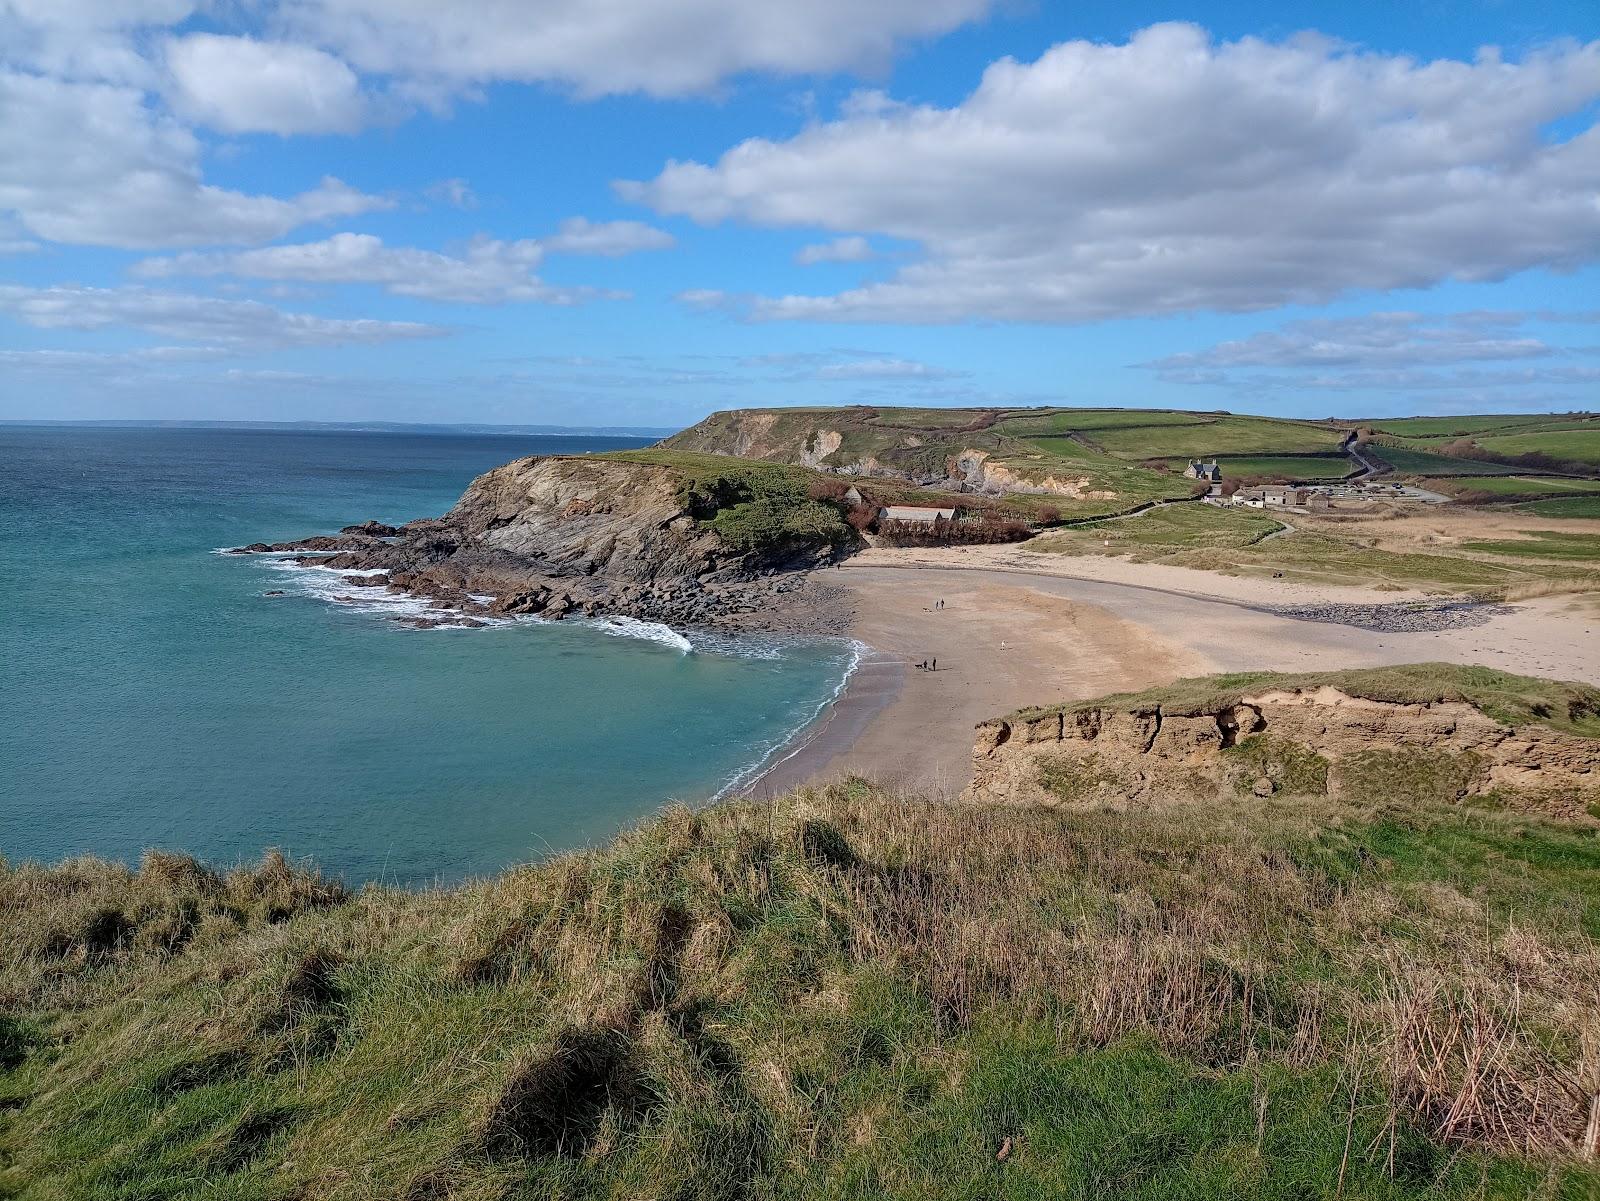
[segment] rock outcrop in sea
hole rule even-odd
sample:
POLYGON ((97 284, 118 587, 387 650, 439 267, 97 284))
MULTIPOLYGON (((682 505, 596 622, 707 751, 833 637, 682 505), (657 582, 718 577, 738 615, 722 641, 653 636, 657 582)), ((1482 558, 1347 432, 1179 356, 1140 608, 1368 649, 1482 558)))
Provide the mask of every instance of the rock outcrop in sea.
POLYGON ((304 553, 301 564, 351 573, 350 581, 432 599, 441 618, 411 618, 414 624, 468 623, 473 617, 526 614, 555 619, 571 616, 623 616, 675 625, 742 626, 836 634, 849 616, 820 594, 834 591, 807 582, 805 570, 830 563, 853 542, 855 533, 842 523, 812 532, 777 535, 750 546, 734 544, 713 520, 721 510, 749 501, 736 493, 717 498, 687 487, 683 474, 667 464, 578 456, 521 458, 476 478, 448 514, 393 527, 371 522, 293 541, 240 547, 233 553, 304 553))

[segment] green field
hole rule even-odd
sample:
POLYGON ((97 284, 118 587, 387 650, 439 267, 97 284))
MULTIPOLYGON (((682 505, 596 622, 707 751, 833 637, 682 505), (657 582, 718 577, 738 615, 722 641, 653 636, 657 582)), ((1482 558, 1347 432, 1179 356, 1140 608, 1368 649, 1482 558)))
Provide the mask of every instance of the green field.
POLYGON ((1093 432, 1092 440, 1110 454, 1129 459, 1170 458, 1207 458, 1220 455, 1292 455, 1336 451, 1344 436, 1338 431, 1310 424, 1249 417, 1224 417, 1206 423, 1100 430, 1093 432))
POLYGON ((1225 508, 1193 503, 1165 506, 1130 517, 1072 527, 1049 536, 1048 543, 1036 540, 1029 548, 1064 553, 1132 554, 1136 558, 1158 557, 1176 550, 1237 548, 1251 545, 1266 535, 1283 528, 1283 524, 1250 508, 1225 508))
MULTIPOLYGON (((747 456, 774 463, 809 463, 835 471, 897 477, 917 485, 959 484, 984 457, 989 487, 1050 490, 1051 497, 1016 502, 1034 510, 1052 508, 1069 517, 1119 512, 1146 501, 1187 495, 1182 469, 1190 458, 1219 458, 1233 479, 1257 476, 1293 479, 1339 478, 1349 472, 1318 461, 1324 457, 1334 464, 1350 425, 1219 413, 1091 408, 951 409, 856 406, 831 409, 732 410, 717 413, 666 441, 667 449, 747 456), (1146 462, 1162 463, 1167 471, 1146 469, 1146 462)), ((1544 442, 1521 448, 1518 439, 1556 439, 1583 452, 1582 439, 1600 438, 1600 428, 1576 427, 1571 414, 1409 419, 1378 423, 1386 433, 1373 449, 1404 476, 1506 476, 1530 469, 1439 454, 1456 438, 1491 431, 1518 431, 1488 439, 1495 451, 1550 450, 1544 442)))
POLYGON ((1509 494, 1524 492, 1535 496, 1552 494, 1600 492, 1600 481, 1576 478, 1514 476, 1473 481, 1469 486, 1475 490, 1509 494))
POLYGON ((1578 560, 1588 562, 1600 560, 1600 535, 1534 530, 1529 530, 1530 539, 1469 541, 1463 543, 1463 549, 1505 556, 1563 560, 1578 560))
MULTIPOLYGON (((1438 476, 1463 475, 1499 475, 1515 473, 1518 469, 1514 467, 1476 460, 1444 456, 1436 453, 1382 443, 1375 443, 1370 447, 1375 454, 1393 467, 1397 473, 1405 475, 1438 476)), ((1413 442, 1411 448, 1418 444, 1413 442)))
POLYGON ((1581 518, 1600 519, 1600 497, 1580 497, 1576 498, 1556 499, 1545 500, 1521 506, 1522 509, 1542 517, 1561 518, 1581 518))
POLYGON ((1419 417, 1378 420, 1353 424, 1407 437, 1442 438, 1479 434, 1485 431, 1540 426, 1556 421, 1571 420, 1566 416, 1515 414, 1434 417, 1419 417))
MULTIPOLYGON (((1226 480, 1250 477, 1279 477, 1291 480, 1334 480, 1342 478, 1356 469, 1356 465, 1348 458, 1334 455, 1308 456, 1262 456, 1220 457, 1216 460, 1226 480)), ((1190 462, 1186 457, 1168 460, 1169 468, 1181 475, 1190 462)))
POLYGON ((1546 455, 1556 460, 1578 462, 1600 466, 1600 427, 1592 426, 1582 429, 1570 429, 1478 438, 1479 445, 1495 453, 1513 456, 1534 453, 1546 455))
POLYGON ((1197 425, 1217 420, 1214 416, 1195 413, 1158 410, 1065 410, 1041 415, 1009 416, 1000 423, 1004 432, 1020 437, 1133 427, 1197 425))
POLYGON ((1503 562, 1446 551, 1401 551, 1379 548, 1371 537, 1354 531, 1349 535, 1302 528, 1269 538, 1283 524, 1257 511, 1198 504, 1165 507, 1134 517, 1052 531, 1025 544, 1029 553, 1120 556, 1236 575, 1269 576, 1279 572, 1286 578, 1314 583, 1416 590, 1436 594, 1506 596, 1525 586, 1569 585, 1577 589, 1600 588, 1600 573, 1589 566, 1590 556, 1573 550, 1535 555, 1515 552, 1503 562))
POLYGON ((1439 486, 1455 494, 1478 494, 1511 499, 1533 499, 1580 493, 1600 492, 1600 481, 1558 477, 1516 476, 1495 476, 1443 482, 1439 486))

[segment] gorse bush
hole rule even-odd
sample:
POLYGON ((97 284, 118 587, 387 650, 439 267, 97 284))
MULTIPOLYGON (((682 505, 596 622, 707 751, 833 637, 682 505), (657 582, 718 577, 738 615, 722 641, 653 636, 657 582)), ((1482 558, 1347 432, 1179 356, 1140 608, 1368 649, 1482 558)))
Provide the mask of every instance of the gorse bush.
POLYGON ((224 876, 167 856, 135 872, 91 861, 0 870, 0 1195, 22 1198, 1042 1197, 1448 1197, 1591 1196, 1600 1179, 1580 1158, 1600 1061, 1600 847, 1591 830, 1492 813, 1232 799, 1167 811, 1100 813, 927 804, 854 783, 774 801, 670 812, 608 846, 446 891, 342 891, 281 861, 224 876), (170 914, 193 912, 184 938, 170 914))

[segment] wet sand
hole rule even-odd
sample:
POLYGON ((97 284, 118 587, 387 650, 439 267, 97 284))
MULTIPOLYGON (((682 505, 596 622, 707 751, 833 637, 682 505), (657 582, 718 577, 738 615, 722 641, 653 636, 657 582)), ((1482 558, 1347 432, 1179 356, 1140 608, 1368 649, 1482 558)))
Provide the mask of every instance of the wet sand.
POLYGON ((1045 574, 1013 550, 980 554, 946 551, 870 551, 829 576, 850 590, 857 614, 854 635, 874 650, 836 703, 752 790, 761 796, 854 774, 938 796, 956 796, 970 780, 973 728, 978 722, 1022 708, 1159 685, 1186 676, 1240 670, 1322 670, 1437 660, 1490 666, 1509 671, 1600 684, 1600 607, 1594 595, 1547 597, 1517 604, 1481 626, 1396 634, 1300 620, 1258 611, 1251 604, 1394 602, 1405 594, 1242 580, 1185 569, 1091 559, 1092 579, 1058 573, 1081 566, 1082 560, 1051 561, 1045 574), (923 671, 916 665, 937 659, 938 671, 923 671))

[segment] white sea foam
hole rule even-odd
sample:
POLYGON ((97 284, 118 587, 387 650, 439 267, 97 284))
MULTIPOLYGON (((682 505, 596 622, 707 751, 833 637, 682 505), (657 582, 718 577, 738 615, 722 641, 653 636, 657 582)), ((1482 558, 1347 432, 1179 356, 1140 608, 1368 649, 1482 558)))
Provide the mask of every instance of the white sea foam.
POLYGON ((652 641, 687 654, 693 653, 696 647, 686 636, 664 624, 623 616, 612 616, 582 623, 612 635, 652 641))
POLYGON ((323 601, 348 611, 403 621, 425 618, 443 623, 421 628, 432 629, 468 629, 470 621, 492 626, 513 624, 513 619, 472 615, 434 605, 429 599, 390 590, 385 584, 362 584, 347 577, 368 578, 387 574, 383 569, 343 569, 297 564, 289 555, 257 555, 263 566, 289 581, 294 592, 323 601))
POLYGON ((870 647, 859 641, 853 640, 848 643, 850 656, 840 681, 831 693, 818 703, 806 719, 783 737, 766 747, 760 757, 735 773, 721 785, 711 798, 713 802, 719 801, 758 781, 772 770, 801 752, 811 741, 806 735, 821 716, 841 697, 870 647))

